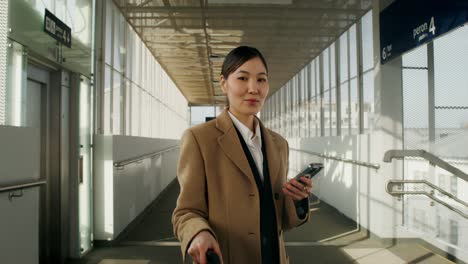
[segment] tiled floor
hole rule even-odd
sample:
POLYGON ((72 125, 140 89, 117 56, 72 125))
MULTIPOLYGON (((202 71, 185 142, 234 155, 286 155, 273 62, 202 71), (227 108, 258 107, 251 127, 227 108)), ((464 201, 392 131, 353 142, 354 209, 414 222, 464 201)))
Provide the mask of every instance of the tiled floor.
MULTIPOLYGON (((361 230, 357 228, 354 222, 346 218, 339 212, 322 202, 314 206, 311 218, 309 222, 285 234, 287 249, 292 264, 338 264, 343 263, 366 264, 397 264, 404 263, 439 264, 453 263, 421 246, 414 243, 390 243, 370 238, 366 230, 361 230)), ((171 215, 175 205, 179 189, 178 184, 173 184, 165 195, 144 218, 123 240, 118 246, 110 247, 96 248, 81 260, 70 260, 67 264, 149 264, 182 263, 181 254, 178 241, 173 237, 171 221, 171 215)))

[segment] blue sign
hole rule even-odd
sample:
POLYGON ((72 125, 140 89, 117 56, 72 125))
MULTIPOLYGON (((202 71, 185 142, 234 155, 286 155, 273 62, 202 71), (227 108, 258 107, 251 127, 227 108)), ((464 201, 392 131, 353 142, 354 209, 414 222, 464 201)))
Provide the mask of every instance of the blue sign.
POLYGON ((468 20, 468 0, 396 0, 380 13, 380 29, 381 63, 383 64, 420 45, 426 43, 443 34, 457 27, 465 24, 468 20))

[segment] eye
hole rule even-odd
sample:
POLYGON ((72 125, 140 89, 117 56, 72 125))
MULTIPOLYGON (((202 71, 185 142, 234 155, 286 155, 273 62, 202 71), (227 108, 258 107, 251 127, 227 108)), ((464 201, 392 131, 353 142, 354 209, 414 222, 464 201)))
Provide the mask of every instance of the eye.
POLYGON ((247 77, 240 76, 239 78, 238 76, 238 80, 245 81, 247 80, 247 77))
POLYGON ((260 78, 259 77, 258 82, 265 82, 268 81, 264 78, 260 78))

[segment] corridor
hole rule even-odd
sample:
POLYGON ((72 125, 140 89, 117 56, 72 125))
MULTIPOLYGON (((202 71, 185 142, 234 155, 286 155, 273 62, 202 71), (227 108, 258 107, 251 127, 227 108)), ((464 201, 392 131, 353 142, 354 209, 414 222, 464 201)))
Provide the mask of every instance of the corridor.
MULTIPOLYGON (((311 221, 300 227, 284 234, 287 245, 287 250, 292 264, 308 264, 312 263, 325 264, 347 263, 364 264, 405 264, 437 264, 454 263, 416 242, 408 241, 391 241, 374 238, 365 230, 356 229, 356 224, 328 204, 313 197, 311 201, 311 221)), ((79 261, 69 261, 68 264, 162 264, 183 263, 179 245, 172 232, 171 216, 176 204, 179 188, 177 182, 173 182, 142 216, 135 220, 112 245, 103 245, 98 247, 91 253, 79 261)))

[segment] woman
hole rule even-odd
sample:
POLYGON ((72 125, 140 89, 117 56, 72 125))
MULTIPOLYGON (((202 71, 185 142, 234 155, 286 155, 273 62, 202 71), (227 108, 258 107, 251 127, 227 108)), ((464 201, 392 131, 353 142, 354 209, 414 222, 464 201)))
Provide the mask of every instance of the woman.
POLYGON ((288 162, 288 143, 280 135, 266 128, 255 115, 261 110, 269 91, 267 63, 261 53, 256 48, 242 46, 233 50, 227 55, 223 64, 220 79, 221 88, 228 98, 228 108, 215 119, 187 130, 182 137, 178 170, 178 178, 181 189, 172 220, 175 234, 181 242, 183 257, 187 252, 196 263, 206 264, 206 251, 211 248, 219 255, 225 264, 264 263, 288 263, 283 239, 282 232, 304 223, 308 220, 308 198, 312 184, 309 179, 302 177, 304 185, 293 179, 287 182, 288 162))

